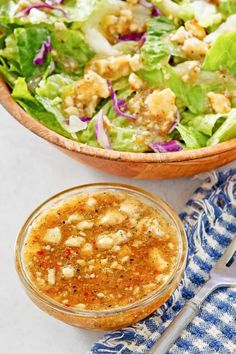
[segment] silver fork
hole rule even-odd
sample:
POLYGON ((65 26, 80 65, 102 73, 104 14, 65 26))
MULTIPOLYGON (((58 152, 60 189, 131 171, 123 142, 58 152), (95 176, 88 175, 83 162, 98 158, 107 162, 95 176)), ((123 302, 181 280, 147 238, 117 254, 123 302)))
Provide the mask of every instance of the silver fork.
POLYGON ((166 330, 164 332, 158 341, 154 345, 149 352, 150 353, 163 354, 167 353, 172 346, 179 337, 181 333, 194 318, 197 314, 202 304, 209 294, 218 288, 223 287, 227 287, 236 286, 236 262, 228 267, 226 266, 229 261, 233 256, 236 251, 236 236, 230 244, 222 256, 211 270, 209 280, 205 284, 192 299, 185 304, 185 305, 166 330))

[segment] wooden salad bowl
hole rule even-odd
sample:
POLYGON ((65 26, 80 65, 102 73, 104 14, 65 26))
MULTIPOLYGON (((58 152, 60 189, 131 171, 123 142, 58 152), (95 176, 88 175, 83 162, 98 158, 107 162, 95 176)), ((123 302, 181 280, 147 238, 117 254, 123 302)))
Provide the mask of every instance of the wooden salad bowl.
POLYGON ((72 158, 99 170, 115 175, 127 177, 150 179, 156 179, 173 178, 193 175, 219 167, 236 159, 236 139, 221 143, 217 145, 194 150, 189 150, 170 153, 137 153, 121 152, 92 147, 66 138, 47 128, 24 111, 13 99, 7 86, 0 76, 0 102, 7 111, 24 126, 36 134, 54 145, 72 158))

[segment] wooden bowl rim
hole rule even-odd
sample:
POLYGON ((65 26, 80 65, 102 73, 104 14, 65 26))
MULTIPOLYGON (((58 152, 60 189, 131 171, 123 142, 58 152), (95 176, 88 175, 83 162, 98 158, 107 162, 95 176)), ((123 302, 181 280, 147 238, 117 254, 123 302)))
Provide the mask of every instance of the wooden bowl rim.
POLYGON ((6 110, 24 126, 39 136, 54 144, 71 151, 90 156, 111 160, 117 160, 135 163, 158 163, 181 162, 200 159, 209 158, 215 155, 220 155, 231 150, 236 149, 236 138, 216 145, 193 150, 186 150, 178 152, 162 153, 142 153, 122 152, 111 150, 105 150, 101 148, 92 147, 66 138, 49 129, 35 119, 23 110, 14 100, 11 95, 8 87, 0 75, 0 102, 6 110))

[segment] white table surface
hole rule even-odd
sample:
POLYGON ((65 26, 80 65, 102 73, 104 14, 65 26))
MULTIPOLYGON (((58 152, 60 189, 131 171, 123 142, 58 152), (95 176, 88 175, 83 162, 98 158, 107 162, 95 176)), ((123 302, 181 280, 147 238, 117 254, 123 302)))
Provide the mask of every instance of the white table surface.
MULTIPOLYGON (((158 195, 171 204, 179 212, 194 190, 200 184, 199 180, 190 178, 186 179, 160 181, 150 180, 134 180, 107 175, 80 164, 74 161, 60 152, 51 145, 28 131, 17 122, 0 106, 0 236, 1 240, 0 249, 0 354, 83 354, 87 352, 94 341, 102 337, 102 333, 92 332, 74 328, 64 324, 48 316, 35 307, 26 296, 21 286, 14 267, 13 254, 14 244, 17 233, 21 225, 30 212, 40 203, 50 196, 64 189, 81 184, 95 182, 122 182, 142 187, 158 195)), ((236 163, 229 165, 236 167, 236 163)))

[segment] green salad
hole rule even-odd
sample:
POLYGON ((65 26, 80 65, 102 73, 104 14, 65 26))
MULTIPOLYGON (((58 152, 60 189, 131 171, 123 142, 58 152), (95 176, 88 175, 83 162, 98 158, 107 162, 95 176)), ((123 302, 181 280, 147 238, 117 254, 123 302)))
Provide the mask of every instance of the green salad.
POLYGON ((236 137, 236 0, 195 1, 147 0, 44 0, 0 0, 0 73, 10 88, 13 99, 38 121, 50 129, 68 138, 91 146, 129 152, 170 152, 211 146, 236 137))

